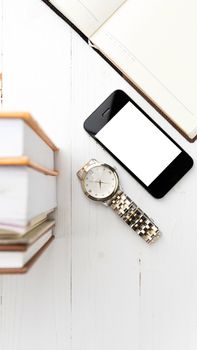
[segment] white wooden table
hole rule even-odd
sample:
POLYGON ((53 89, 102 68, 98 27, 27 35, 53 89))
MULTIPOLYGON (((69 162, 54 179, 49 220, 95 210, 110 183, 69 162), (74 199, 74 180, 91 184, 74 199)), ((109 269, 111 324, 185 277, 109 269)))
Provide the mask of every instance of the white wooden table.
POLYGON ((196 160, 197 144, 190 144, 151 107, 63 21, 59 18, 40 0, 0 0, 1 13, 0 24, 1 68, 3 75, 3 97, 2 110, 25 110, 31 112, 61 149, 57 162, 61 172, 58 183, 58 203, 56 239, 49 249, 39 260, 27 275, 7 276, 0 276, 0 350, 110 350, 197 350, 197 231, 196 227, 197 205, 197 171, 195 166, 162 200, 155 200, 98 145, 83 131, 83 121, 115 89, 120 88, 124 90, 149 112, 152 117, 196 160), (156 221, 163 233, 162 239, 154 245, 149 247, 138 237, 109 209, 89 201, 84 197, 75 174, 81 165, 92 157, 116 165, 125 191, 156 221))

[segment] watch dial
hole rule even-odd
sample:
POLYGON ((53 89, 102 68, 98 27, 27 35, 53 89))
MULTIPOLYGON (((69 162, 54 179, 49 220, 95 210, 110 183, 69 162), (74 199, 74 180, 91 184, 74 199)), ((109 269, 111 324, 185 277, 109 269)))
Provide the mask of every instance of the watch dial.
POLYGON ((85 189, 88 194, 96 199, 103 199, 108 197, 113 193, 117 186, 117 181, 118 181, 115 173, 108 167, 104 165, 100 165, 102 166, 96 166, 90 169, 86 175, 84 182, 85 189))

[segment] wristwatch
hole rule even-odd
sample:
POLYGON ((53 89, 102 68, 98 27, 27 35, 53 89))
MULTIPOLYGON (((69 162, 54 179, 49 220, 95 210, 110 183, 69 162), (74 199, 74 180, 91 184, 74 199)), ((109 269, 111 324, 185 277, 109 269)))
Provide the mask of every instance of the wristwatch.
POLYGON ((152 220, 125 194, 121 188, 119 178, 115 168, 105 163, 101 163, 94 159, 90 159, 77 173, 77 175, 81 183, 84 192, 86 196, 95 201, 102 202, 104 205, 109 206, 142 238, 148 243, 154 242, 160 235, 159 229, 152 220))

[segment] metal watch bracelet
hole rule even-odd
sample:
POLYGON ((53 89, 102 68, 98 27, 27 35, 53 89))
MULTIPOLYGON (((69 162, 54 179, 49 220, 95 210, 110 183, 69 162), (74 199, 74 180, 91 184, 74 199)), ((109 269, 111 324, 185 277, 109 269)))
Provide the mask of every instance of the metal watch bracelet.
POLYGON ((159 238, 160 234, 158 227, 154 224, 153 220, 148 217, 126 194, 122 190, 118 190, 116 194, 112 197, 110 205, 113 210, 131 227, 134 231, 148 243, 152 243, 159 238))

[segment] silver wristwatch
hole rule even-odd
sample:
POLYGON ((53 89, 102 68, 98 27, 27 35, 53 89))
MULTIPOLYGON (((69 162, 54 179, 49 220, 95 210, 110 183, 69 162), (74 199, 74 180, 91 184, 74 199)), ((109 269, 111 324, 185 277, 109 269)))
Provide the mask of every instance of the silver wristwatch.
POLYGON ((107 164, 101 163, 94 159, 92 159, 84 165, 77 173, 77 175, 81 182, 82 188, 86 196, 95 201, 101 201, 104 205, 109 206, 141 237, 148 243, 151 243, 157 239, 160 235, 158 227, 154 224, 153 220, 148 217, 121 189, 118 175, 115 169, 107 164))

